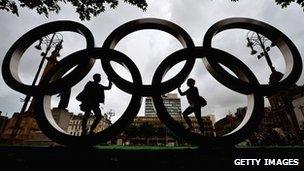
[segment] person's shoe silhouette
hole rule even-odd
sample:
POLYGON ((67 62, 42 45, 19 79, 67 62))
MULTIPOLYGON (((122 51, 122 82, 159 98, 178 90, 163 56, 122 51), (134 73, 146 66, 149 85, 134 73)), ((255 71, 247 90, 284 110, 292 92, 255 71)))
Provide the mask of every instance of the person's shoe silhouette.
POLYGON ((194 128, 192 127, 187 127, 186 130, 190 131, 194 131, 194 128))
POLYGON ((81 136, 83 136, 87 135, 87 130, 86 129, 82 131, 81 136))

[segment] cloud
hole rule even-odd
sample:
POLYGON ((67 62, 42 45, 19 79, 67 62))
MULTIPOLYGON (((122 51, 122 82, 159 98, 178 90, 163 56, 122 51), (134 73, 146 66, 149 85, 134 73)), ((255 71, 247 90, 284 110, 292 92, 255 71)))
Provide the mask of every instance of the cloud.
MULTIPOLYGON (((0 50, 0 65, 9 48, 18 38, 31 29, 44 23, 57 20, 71 20, 80 22, 89 28, 94 36, 97 48, 102 46, 103 42, 112 31, 119 26, 131 20, 141 18, 152 17, 166 19, 179 25, 189 33, 197 46, 202 44, 203 37, 208 28, 217 21, 230 17, 248 17, 264 21, 276 27, 287 35, 295 44, 303 57, 304 46, 302 39, 304 23, 303 19, 304 15, 301 8, 293 5, 286 9, 282 9, 271 1, 242 1, 235 3, 228 1, 186 1, 178 0, 160 1, 152 0, 148 2, 148 9, 145 13, 133 6, 122 3, 114 10, 109 9, 104 13, 94 18, 90 21, 80 21, 73 8, 66 4, 58 15, 53 14, 48 18, 40 16, 33 11, 21 9, 19 17, 1 11, 1 28, 0 35, 1 39, 0 50)), ((177 40, 168 34, 157 31, 146 30, 134 33, 126 37, 119 42, 116 49, 128 55, 136 64, 140 70, 145 84, 149 84, 157 67, 164 58, 181 47, 177 40)), ((215 114, 218 119, 225 116, 229 111, 233 112, 237 107, 241 107, 247 104, 246 96, 232 91, 217 82, 207 71, 199 59, 190 76, 197 80, 197 85, 201 94, 207 99, 208 105, 203 110, 203 114, 215 114)), ((267 83, 270 72, 265 59, 257 60, 256 56, 250 56, 250 50, 246 46, 246 35, 247 31, 233 30, 234 31, 227 31, 218 35, 214 38, 213 46, 226 51, 236 56, 252 69, 262 83, 267 83)), ((0 78, 0 110, 11 115, 14 112, 19 111, 22 105, 19 100, 23 95, 11 89, 0 78)), ((106 93, 106 101, 105 110, 114 109, 117 114, 115 120, 119 117, 126 107, 131 96, 115 87, 106 93)), ((40 54, 34 49, 26 52, 27 54, 20 66, 20 76, 22 80, 30 84, 38 64, 41 58, 40 54)), ((72 90, 72 99, 69 105, 69 110, 76 113, 80 113, 79 104, 74 98, 77 93, 81 90, 87 81, 91 80, 94 73, 99 72, 103 75, 103 80, 102 84, 108 84, 106 77, 98 61, 89 74, 78 84, 72 90)), ((68 33, 63 33, 64 39, 64 44, 61 54, 62 58, 69 54, 86 47, 84 40, 80 35, 68 33)), ((272 56, 273 64, 278 70, 284 72, 285 68, 283 59, 277 49, 272 49, 270 55, 272 56)), ((130 80, 130 74, 118 66, 113 65, 120 75, 125 78, 130 80)), ((170 71, 165 79, 171 77, 179 71, 183 64, 179 64, 170 71)), ((188 105, 186 99, 182 97, 182 110, 188 105)), ((303 85, 304 81, 304 76, 302 75, 298 83, 303 85)), ((138 115, 144 115, 143 105, 138 115)), ((59 100, 54 98, 53 105, 59 100)), ((181 88, 185 89, 187 88, 184 84, 181 88)))

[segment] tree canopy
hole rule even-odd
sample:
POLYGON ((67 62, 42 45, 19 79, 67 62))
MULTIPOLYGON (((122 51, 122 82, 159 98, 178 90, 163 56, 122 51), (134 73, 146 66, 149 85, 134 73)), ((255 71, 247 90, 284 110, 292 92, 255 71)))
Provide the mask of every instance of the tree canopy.
MULTIPOLYGON (((52 12, 59 13, 59 12, 61 8, 60 6, 65 4, 68 3, 75 7, 80 19, 83 20, 90 20, 91 16, 96 16, 102 12, 104 12, 107 5, 111 8, 116 8, 118 4, 118 0, 0 0, 0 9, 3 10, 10 12, 19 16, 18 9, 19 7, 26 8, 33 10, 36 10, 38 14, 42 14, 48 17, 49 13, 52 12)), ((132 5, 134 5, 141 9, 145 11, 147 7, 147 5, 146 0, 125 0, 122 2, 128 3, 132 5)))
MULTIPOLYGON (((29 9, 34 10, 39 14, 45 15, 47 18, 50 12, 59 13, 61 5, 68 3, 75 7, 80 19, 83 20, 90 20, 91 16, 96 16, 102 12, 104 12, 107 6, 114 9, 119 4, 118 0, 0 0, 0 10, 4 10, 10 12, 19 16, 18 8, 20 7, 29 9)), ((299 5, 304 9, 304 0, 274 0, 276 4, 282 6, 280 7, 285 8, 291 4, 295 3, 299 5)), ((123 0, 123 2, 136 6, 144 11, 146 10, 148 5, 146 0, 123 0)), ((230 0, 235 2, 240 0, 230 0)))
MULTIPOLYGON (((292 3, 296 3, 302 7, 304 10, 304 0, 275 0, 276 4, 281 6, 282 8, 286 8, 288 6, 292 3)), ((236 2, 236 1, 240 1, 238 0, 230 0, 236 2)))

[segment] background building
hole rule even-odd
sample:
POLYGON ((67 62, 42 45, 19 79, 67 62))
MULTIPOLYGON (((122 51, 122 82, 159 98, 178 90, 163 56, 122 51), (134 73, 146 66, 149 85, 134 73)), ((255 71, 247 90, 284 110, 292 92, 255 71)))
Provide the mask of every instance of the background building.
MULTIPOLYGON (((181 114, 181 101, 178 97, 176 93, 169 93, 167 94, 162 96, 163 102, 168 111, 171 116, 180 116, 181 114)), ((152 116, 156 117, 156 112, 153 105, 153 101, 151 97, 147 97, 145 100, 145 116, 152 116)))
POLYGON ((271 107, 271 112, 274 118, 273 119, 274 127, 282 129, 282 131, 291 136, 295 137, 298 145, 303 143, 303 129, 304 117, 303 112, 304 100, 303 96, 304 92, 304 86, 300 86, 294 85, 290 87, 287 90, 278 92, 278 93, 268 97, 271 107))
POLYGON ((3 132, 8 120, 8 117, 7 116, 3 116, 2 113, 2 111, 0 111, 0 136, 2 133, 3 132))
MULTIPOLYGON (((67 133, 71 135, 77 136, 81 136, 82 130, 82 123, 83 115, 81 114, 77 114, 79 115, 72 115, 70 120, 69 121, 67 128, 67 133)), ((106 114, 103 114, 101 120, 95 129, 94 132, 99 132, 105 129, 111 125, 111 121, 110 120, 106 114)), ((87 122, 87 127, 89 130, 95 118, 93 114, 91 114, 87 122)), ((89 132, 90 130, 86 131, 89 132)))
POLYGON ((300 87, 299 86, 297 91, 293 93, 292 100, 292 106, 293 104, 295 114, 301 131, 303 131, 304 129, 304 90, 303 92, 304 86, 300 87))
MULTIPOLYGON (((32 114, 28 111, 22 115, 21 119, 21 123, 19 126, 17 136, 12 140, 11 135, 16 123, 18 113, 15 113, 12 118, 7 119, 3 132, 0 134, 1 142, 4 143, 25 144, 32 145, 53 145, 57 143, 55 143, 44 135, 42 131, 40 130, 36 121, 32 114)), ((69 112, 66 109, 54 108, 53 107, 52 112, 55 121, 61 129, 71 135, 80 136, 82 131, 81 130, 82 115, 74 115, 73 113, 69 112)), ((105 113, 102 118, 100 122, 96 127, 95 132, 101 131, 107 128, 112 123, 105 113)), ((92 114, 88 120, 88 129, 96 118, 92 114)))
MULTIPOLYGON (((134 119, 132 124, 124 132, 118 139, 119 144, 134 145, 180 145, 186 143, 182 139, 178 137, 173 133, 160 121, 158 117, 150 116, 139 116, 134 119)), ((214 124, 213 120, 214 116, 212 115, 202 117, 204 123, 205 131, 205 136, 215 136, 213 124, 214 124)), ((196 118, 193 116, 189 116, 190 119, 194 128, 193 132, 201 134, 199 130, 199 125, 196 118)), ((186 129, 186 123, 183 118, 179 116, 180 117, 173 117, 176 121, 183 125, 186 129)))
MULTIPOLYGON (((15 125, 20 114, 19 113, 15 113, 12 118, 9 118, 3 132, 2 133, 0 137, 1 137, 1 142, 7 143, 20 144, 53 144, 53 142, 44 135, 38 126, 33 114, 32 111, 28 111, 23 114, 22 114, 20 119, 21 121, 17 128, 15 126, 17 125, 15 125), (11 137, 12 133, 14 129, 19 129, 15 137, 11 137)), ((62 130, 67 131, 67 126, 69 122, 72 113, 71 113, 64 109, 54 108, 53 107, 52 112, 55 121, 62 130)))
POLYGON ((18 130, 16 136, 14 137, 11 136, 15 127, 17 120, 20 114, 18 113, 14 113, 12 117, 7 120, 7 124, 5 126, 4 130, 1 135, 1 142, 4 143, 11 143, 16 144, 21 143, 24 141, 33 137, 36 131, 40 131, 40 130, 35 119, 29 112, 24 112, 26 113, 22 114, 20 123, 18 126, 18 130))
POLYGON ((223 135, 228 133, 232 131, 242 122, 247 110, 247 107, 239 107, 241 108, 237 108, 237 110, 235 114, 230 114, 226 115, 226 117, 217 121, 214 125, 214 128, 216 136, 223 136, 223 135))
MULTIPOLYGON (((153 104, 152 98, 147 97, 145 103, 145 116, 137 116, 134 120, 132 124, 126 129, 122 135, 118 137, 116 141, 118 144, 147 145, 176 145, 185 143, 183 140, 174 135, 159 119, 156 114, 153 104)), ((179 97, 178 97, 176 93, 170 93, 161 97, 163 97, 164 104, 172 118, 178 122, 186 128, 186 123, 181 114, 181 101, 179 97)), ((210 115, 206 116, 202 116, 204 124, 205 130, 205 136, 215 136, 213 126, 215 119, 214 115, 210 115)), ((189 117, 194 128, 194 132, 201 134, 197 120, 194 115, 190 116, 189 117)))

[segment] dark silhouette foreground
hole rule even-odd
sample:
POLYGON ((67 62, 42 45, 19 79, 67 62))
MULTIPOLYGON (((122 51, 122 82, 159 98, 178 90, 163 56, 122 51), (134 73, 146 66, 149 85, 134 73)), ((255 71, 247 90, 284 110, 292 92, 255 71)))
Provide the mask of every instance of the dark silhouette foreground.
POLYGON ((191 78, 190 77, 187 81, 187 85, 190 87, 184 92, 181 91, 180 86, 178 89, 179 94, 182 96, 186 95, 189 105, 190 106, 186 108, 182 114, 188 126, 188 128, 186 129, 193 130, 193 127, 190 118, 187 116, 194 112, 196 118, 200 127, 200 130, 203 135, 204 131, 204 124, 201 115, 201 107, 204 107, 207 103, 204 98, 200 96, 198 91, 197 87, 193 86, 195 85, 195 80, 191 78))
POLYGON ((87 122, 89 117, 91 113, 91 111, 93 111, 95 115, 95 119, 91 126, 89 134, 93 134, 94 130, 100 121, 101 120, 101 116, 100 103, 104 103, 105 98, 104 94, 104 90, 110 90, 112 86, 112 82, 110 81, 109 80, 109 85, 106 87, 98 83, 102 80, 100 74, 95 74, 94 73, 93 78, 94 81, 89 81, 85 86, 83 90, 80 94, 77 95, 76 99, 80 101, 81 101, 80 108, 81 110, 85 112, 84 115, 82 122, 82 135, 86 135, 87 133, 87 122))

